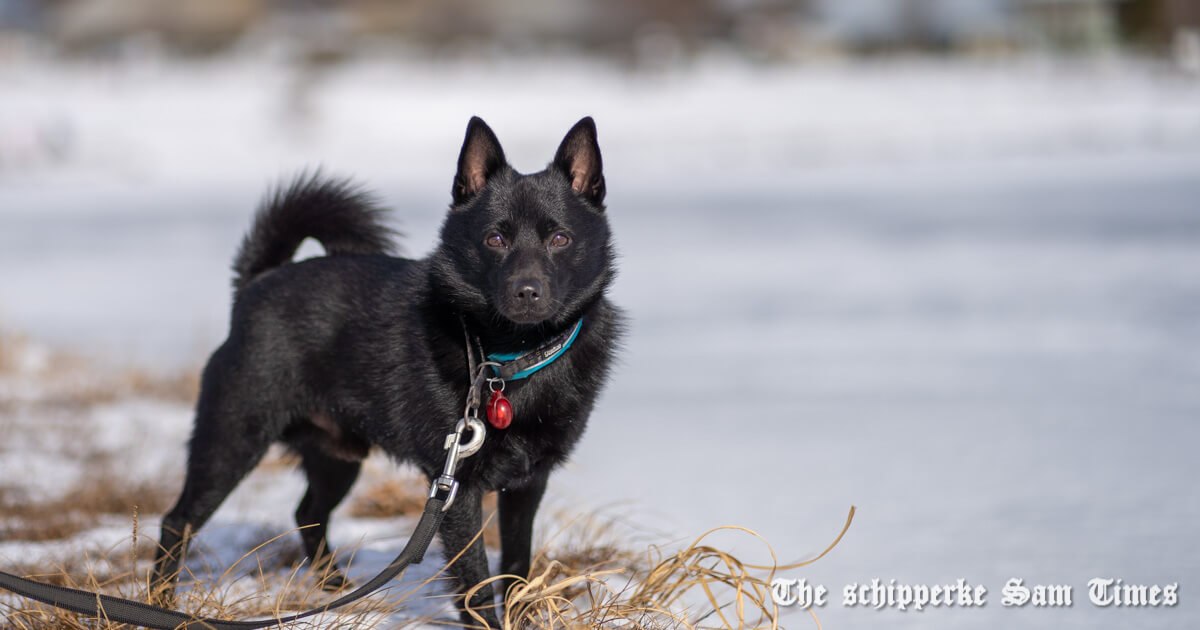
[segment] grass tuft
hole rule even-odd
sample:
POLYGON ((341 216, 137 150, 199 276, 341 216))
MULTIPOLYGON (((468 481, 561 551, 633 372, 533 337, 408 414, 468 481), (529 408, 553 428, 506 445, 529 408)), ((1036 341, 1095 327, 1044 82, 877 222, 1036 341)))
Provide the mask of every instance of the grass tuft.
MULTIPOLYGON (((423 511, 429 490, 426 482, 415 475, 378 479, 360 490, 355 491, 349 511, 349 516, 365 518, 419 517, 423 511)), ((497 512, 497 496, 495 492, 484 494, 483 509, 486 523, 483 537, 485 545, 495 549, 499 549, 499 529, 495 518, 487 519, 487 515, 497 512)))
MULTIPOLYGON (((596 519, 579 519, 563 529, 574 543, 545 545, 537 554, 531 577, 516 580, 505 595, 504 628, 528 630, 605 627, 656 630, 698 630, 712 628, 777 629, 779 612, 771 598, 770 584, 777 570, 809 565, 830 552, 849 528, 855 512, 852 508, 840 535, 822 554, 806 562, 780 566, 769 546, 758 534, 741 527, 720 527, 708 532, 673 553, 655 545, 637 553, 603 541, 615 531, 596 519), (717 532, 732 532, 761 541, 773 558, 770 565, 750 564, 707 542, 717 532)), ((313 607, 333 597, 319 590, 320 578, 301 567, 281 571, 273 569, 278 563, 258 564, 249 581, 231 579, 252 562, 262 562, 257 552, 281 537, 295 535, 287 531, 244 554, 237 562, 209 578, 194 580, 181 596, 178 608, 203 617, 236 618, 275 618, 313 607)), ((48 583, 105 592, 147 602, 148 559, 153 556, 153 546, 137 539, 135 519, 133 543, 86 556, 81 563, 40 568, 19 567, 14 571, 48 583)), ((445 599, 447 595, 429 595, 430 584, 441 579, 442 570, 396 597, 372 597, 329 615, 312 627, 396 628, 427 623, 445 624, 446 620, 423 618, 400 620, 393 616, 413 603, 416 597, 445 599)), ((40 604, 0 598, 3 626, 28 630, 122 630, 127 626, 87 618, 40 604)), ((499 575, 475 587, 501 583, 499 575)))
POLYGON ((40 542, 65 539, 96 526, 102 516, 129 516, 135 509, 145 513, 157 514, 166 510, 177 491, 176 484, 149 480, 131 484, 108 466, 92 469, 62 495, 48 500, 35 501, 24 492, 12 487, 0 487, 0 535, 0 540, 40 542))
POLYGON ((0 387, 0 410, 18 407, 76 409, 133 397, 137 397, 192 404, 199 392, 199 366, 173 371, 149 370, 132 367, 105 368, 82 356, 41 346, 24 336, 0 330, 0 379, 12 384, 17 389, 28 388, 38 393, 31 398, 5 398, 0 387))
MULTIPOLYGON (((653 545, 640 554, 604 545, 541 550, 531 577, 517 580, 505 595, 504 628, 540 629, 613 627, 617 628, 698 630, 710 628, 747 629, 778 628, 779 611, 771 596, 771 582, 778 570, 798 568, 816 561, 836 546, 850 526, 855 512, 852 507, 841 533, 823 553, 809 561, 783 566, 778 564, 773 550, 759 534, 745 528, 731 526, 712 529, 673 554, 653 545), (705 541, 718 532, 732 532, 754 538, 765 546, 774 561, 769 565, 752 565, 705 541)), ((498 576, 484 583, 498 583, 505 576, 498 576)))

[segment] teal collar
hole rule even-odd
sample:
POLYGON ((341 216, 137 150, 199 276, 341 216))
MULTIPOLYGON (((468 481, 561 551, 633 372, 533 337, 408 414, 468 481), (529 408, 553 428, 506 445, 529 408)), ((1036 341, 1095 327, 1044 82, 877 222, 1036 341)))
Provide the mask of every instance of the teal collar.
POLYGON ((505 380, 516 380, 525 378, 550 364, 562 355, 572 344, 580 332, 583 321, 581 317, 572 328, 532 350, 515 353, 496 353, 487 355, 487 360, 502 364, 493 368, 498 378, 505 380))

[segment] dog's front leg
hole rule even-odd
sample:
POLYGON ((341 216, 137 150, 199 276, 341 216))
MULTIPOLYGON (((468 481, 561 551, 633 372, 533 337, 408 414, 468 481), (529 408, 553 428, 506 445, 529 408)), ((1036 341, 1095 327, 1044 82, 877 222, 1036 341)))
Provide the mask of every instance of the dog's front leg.
MULTIPOLYGON (((542 474, 535 477, 530 484, 522 487, 505 489, 499 493, 498 505, 499 509, 501 545, 501 558, 500 573, 527 579, 531 567, 532 537, 533 526, 536 514, 546 488, 548 474, 542 474)), ((504 593, 507 593, 515 578, 505 578, 503 582, 504 593)))
POLYGON ((468 602, 463 602, 461 598, 469 589, 490 577, 483 537, 480 533, 482 526, 482 493, 477 489, 463 484, 459 490, 456 500, 448 511, 440 527, 440 535, 444 548, 445 557, 448 563, 462 551, 461 556, 450 566, 449 572, 456 579, 454 587, 460 596, 459 604, 465 608, 459 613, 465 626, 479 627, 479 622, 466 611, 466 607, 475 610, 491 628, 500 628, 495 608, 493 590, 490 585, 480 588, 468 602))

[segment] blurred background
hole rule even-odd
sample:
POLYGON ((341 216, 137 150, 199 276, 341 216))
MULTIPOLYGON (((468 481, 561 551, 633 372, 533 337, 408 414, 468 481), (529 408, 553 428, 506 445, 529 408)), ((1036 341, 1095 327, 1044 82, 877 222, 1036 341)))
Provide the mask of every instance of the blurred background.
MULTIPOLYGON (((686 538, 723 523, 754 528, 787 560, 820 551, 835 535, 850 504, 861 511, 834 553, 795 576, 826 584, 836 596, 820 614, 825 628, 921 627, 1176 628, 1199 624, 1200 545, 1197 541, 1200 414, 1200 3, 1190 0, 723 0, 569 1, 0 0, 0 329, 104 362, 178 371, 199 365, 226 333, 231 255, 264 188, 307 166, 356 177, 393 207, 409 255, 421 256, 433 246, 467 119, 479 114, 494 128, 516 169, 542 169, 569 126, 585 114, 596 117, 609 185, 609 211, 622 259, 613 297, 632 318, 623 360, 572 464, 553 481, 552 501, 582 511, 605 505, 671 537, 686 538), (874 611, 840 606, 841 585, 876 578, 931 584, 963 579, 989 587, 985 610, 874 611), (1180 583, 1180 604, 1170 609, 1097 608, 1086 601, 1086 582, 1095 576, 1147 584, 1180 583), (1074 585, 1076 604, 1060 611, 1000 607, 999 589, 1008 578, 1074 585)), ((790 613, 785 626, 808 627, 804 613, 790 613)))
POLYGON ((393 2, 378 0, 214 0, 210 2, 164 2, 157 0, 6 0, 1 6, 7 53, 16 55, 49 48, 69 55, 114 57, 160 53, 192 57, 222 54, 238 47, 289 44, 302 48, 309 57, 335 63, 372 49, 399 47, 426 56, 464 57, 490 53, 529 54, 555 50, 605 58, 634 67, 667 65, 719 48, 761 62, 795 62, 837 56, 921 52, 995 56, 1037 49, 1093 53, 1132 48, 1152 55, 1177 55, 1182 63, 1192 63, 1200 8, 1188 0, 653 0, 642 2, 515 0, 501 4, 475 0, 404 0, 393 2))

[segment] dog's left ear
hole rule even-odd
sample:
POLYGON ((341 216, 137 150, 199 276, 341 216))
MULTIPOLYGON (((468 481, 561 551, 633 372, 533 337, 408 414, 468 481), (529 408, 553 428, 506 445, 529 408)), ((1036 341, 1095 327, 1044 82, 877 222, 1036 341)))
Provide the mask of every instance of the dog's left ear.
POLYGON ((477 116, 470 119, 458 162, 458 168, 455 178, 452 193, 454 204, 459 204, 467 200, 483 189, 487 181, 507 162, 498 140, 489 126, 477 116))
POLYGON ((582 119, 566 134, 554 158, 554 166, 566 175, 574 191, 597 206, 601 206, 606 193, 600 152, 598 147, 595 123, 590 116, 582 119))

